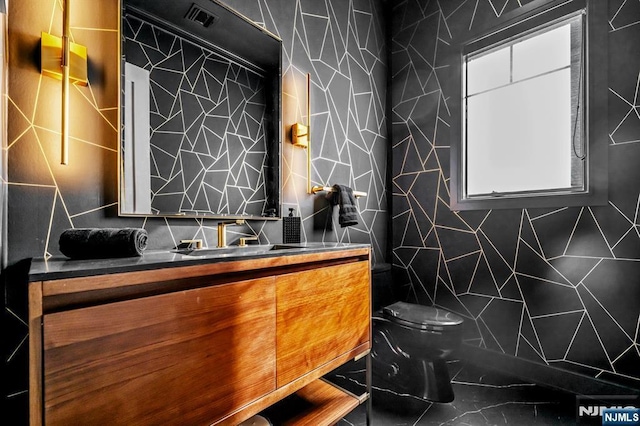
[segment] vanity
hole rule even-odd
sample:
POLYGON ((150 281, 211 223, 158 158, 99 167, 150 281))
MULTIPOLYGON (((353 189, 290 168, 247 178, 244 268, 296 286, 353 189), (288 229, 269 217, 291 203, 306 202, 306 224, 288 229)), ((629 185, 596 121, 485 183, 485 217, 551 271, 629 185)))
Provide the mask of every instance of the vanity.
MULTIPOLYGON (((370 412, 370 379, 365 394, 356 396, 325 381, 322 377, 348 361, 365 357, 370 372, 371 325, 370 252, 369 245, 308 243, 301 245, 251 245, 231 248, 148 252, 137 258, 91 260, 33 259, 28 284, 30 373, 30 425, 236 425, 269 408, 289 416, 277 424, 318 426, 333 424, 363 402, 370 412)), ((276 221, 282 218, 282 40, 217 0, 112 0, 120 3, 121 110, 118 212, 120 216, 184 218, 234 220, 276 221)), ((218 227, 219 246, 225 247, 224 228, 218 227)))
POLYGON ((292 411, 286 425, 332 425, 361 403, 370 404, 369 393, 354 395, 323 380, 322 376, 348 361, 368 356, 371 346, 370 250, 368 245, 311 243, 302 245, 250 246, 216 254, 215 250, 188 252, 151 252, 138 258, 70 261, 66 259, 33 260, 29 279, 30 411, 31 425, 107 424, 138 425, 236 425, 280 401, 295 398, 302 409, 292 411))

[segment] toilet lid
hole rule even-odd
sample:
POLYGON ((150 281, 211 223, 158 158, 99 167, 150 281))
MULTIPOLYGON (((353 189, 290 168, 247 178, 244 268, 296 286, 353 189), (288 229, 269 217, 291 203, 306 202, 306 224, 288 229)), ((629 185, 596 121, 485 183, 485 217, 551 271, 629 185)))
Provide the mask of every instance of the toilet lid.
POLYGON ((455 314, 444 309, 402 302, 397 302, 382 309, 386 317, 392 320, 396 319, 405 322, 413 324, 417 326, 432 326, 447 327, 460 325, 464 322, 463 318, 455 314))

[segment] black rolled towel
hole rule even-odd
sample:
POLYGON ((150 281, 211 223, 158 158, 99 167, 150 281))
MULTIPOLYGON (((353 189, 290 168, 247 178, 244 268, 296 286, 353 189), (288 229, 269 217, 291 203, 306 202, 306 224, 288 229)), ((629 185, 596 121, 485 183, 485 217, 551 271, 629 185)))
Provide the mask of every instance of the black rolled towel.
POLYGON ((148 235, 145 229, 137 228, 79 228, 77 229, 67 229, 60 235, 59 244, 59 249, 64 255, 73 259, 89 259, 121 257, 141 256, 147 245, 147 241, 148 235))
POLYGON ((339 218, 339 223, 342 228, 349 226, 358 225, 357 216, 358 218, 355 196, 353 195, 353 191, 350 187, 343 185, 336 184, 332 188, 334 190, 326 195, 332 206, 339 205, 339 210, 338 214, 339 218))

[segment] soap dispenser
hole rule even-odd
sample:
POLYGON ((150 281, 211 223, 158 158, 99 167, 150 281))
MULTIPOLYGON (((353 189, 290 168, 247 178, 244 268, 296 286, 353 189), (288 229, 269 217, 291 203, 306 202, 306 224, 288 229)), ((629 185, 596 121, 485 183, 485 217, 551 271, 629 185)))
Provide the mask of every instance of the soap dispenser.
POLYGON ((289 208, 289 213, 288 217, 283 218, 283 244, 300 243, 301 239, 300 235, 301 233, 301 224, 300 217, 294 216, 294 208, 289 208))

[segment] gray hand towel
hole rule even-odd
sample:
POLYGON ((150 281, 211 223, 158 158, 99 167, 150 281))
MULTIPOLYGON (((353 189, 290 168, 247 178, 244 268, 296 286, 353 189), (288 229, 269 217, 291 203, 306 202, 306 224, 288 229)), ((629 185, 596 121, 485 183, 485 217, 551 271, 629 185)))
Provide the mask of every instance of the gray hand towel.
POLYGON ((60 251, 66 256, 75 259, 87 259, 120 257, 141 256, 143 252, 146 248, 148 236, 146 230, 139 228, 79 228, 77 229, 67 229, 60 235, 59 244, 60 251))
POLYGON ((342 228, 359 224, 357 220, 358 215, 355 197, 353 194, 353 190, 348 186, 336 184, 332 186, 334 191, 327 194, 327 196, 332 206, 339 205, 339 223, 342 228))

